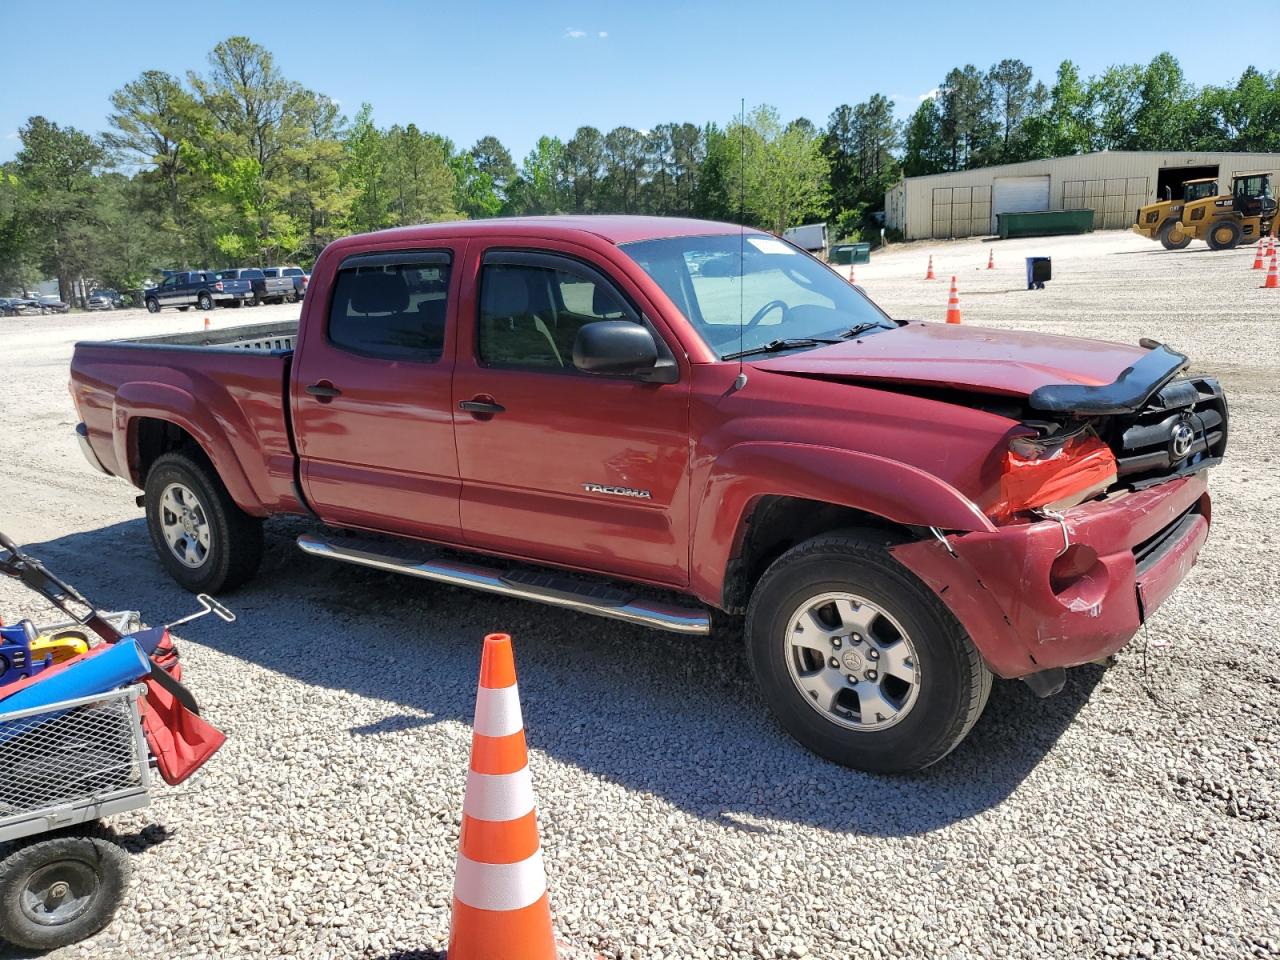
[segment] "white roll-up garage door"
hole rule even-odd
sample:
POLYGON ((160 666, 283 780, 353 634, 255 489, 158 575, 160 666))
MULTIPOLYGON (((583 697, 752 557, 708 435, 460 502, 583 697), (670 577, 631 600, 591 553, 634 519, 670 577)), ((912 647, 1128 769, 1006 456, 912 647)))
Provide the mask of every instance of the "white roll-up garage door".
POLYGON ((996 216, 1001 213, 1034 212, 1049 210, 1050 177, 1045 175, 1032 177, 1015 177, 995 178, 993 185, 992 200, 992 230, 997 229, 996 216))

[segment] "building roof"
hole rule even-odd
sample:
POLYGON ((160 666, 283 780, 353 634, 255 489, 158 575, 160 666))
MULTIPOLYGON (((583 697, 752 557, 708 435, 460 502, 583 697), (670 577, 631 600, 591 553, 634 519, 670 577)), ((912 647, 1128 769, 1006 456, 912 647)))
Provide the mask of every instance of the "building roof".
POLYGON ((1139 151, 1101 151, 1027 160, 989 166, 971 168, 903 178, 898 182, 916 181, 989 171, 996 175, 1004 171, 1063 161, 1076 161, 1093 158, 1160 157, 1171 161, 1188 160, 1209 156, 1266 157, 1275 157, 1280 165, 1280 153, 1237 151, 1163 151, 1159 150, 1139 151))

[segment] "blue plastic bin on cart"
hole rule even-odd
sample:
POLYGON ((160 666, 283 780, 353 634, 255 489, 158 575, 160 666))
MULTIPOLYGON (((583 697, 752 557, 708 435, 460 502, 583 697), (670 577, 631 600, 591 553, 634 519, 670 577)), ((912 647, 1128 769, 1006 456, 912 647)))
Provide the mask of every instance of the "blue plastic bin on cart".
MULTIPOLYGON (((31 708, 45 706, 103 693, 122 687, 148 674, 152 663, 135 640, 126 639, 99 653, 59 670, 0 700, 0 714, 31 708)), ((0 725, 0 742, 5 739, 3 725, 0 725)))

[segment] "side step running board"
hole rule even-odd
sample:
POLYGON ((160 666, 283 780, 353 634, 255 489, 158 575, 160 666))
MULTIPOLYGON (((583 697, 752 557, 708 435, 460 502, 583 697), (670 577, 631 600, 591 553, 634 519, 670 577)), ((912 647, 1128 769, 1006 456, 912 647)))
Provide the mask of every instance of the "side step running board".
POLYGON ((682 634, 705 635, 710 633, 710 617, 706 609, 661 603, 640 598, 608 585, 582 582, 552 574, 510 572, 437 558, 422 559, 400 550, 393 544, 342 537, 304 534, 297 539, 298 546, 307 554, 467 588, 529 600, 682 634))

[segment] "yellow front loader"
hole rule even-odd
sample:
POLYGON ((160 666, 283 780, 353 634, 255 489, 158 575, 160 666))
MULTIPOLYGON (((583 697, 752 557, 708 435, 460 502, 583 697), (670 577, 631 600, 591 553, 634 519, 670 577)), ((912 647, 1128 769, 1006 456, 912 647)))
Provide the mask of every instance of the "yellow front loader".
POLYGON ((1179 219, 1172 232, 1181 237, 1204 240, 1212 250, 1230 250, 1242 243, 1252 243, 1265 236, 1273 235, 1277 224, 1277 201, 1272 191, 1271 174, 1265 171, 1233 175, 1231 195, 1208 197, 1184 204, 1179 219))
POLYGON ((1182 184, 1183 197, 1177 201, 1170 198, 1139 208, 1133 230, 1140 235, 1152 240, 1158 240, 1167 249, 1172 250, 1185 248, 1193 238, 1181 229, 1180 220, 1186 205, 1207 199, 1218 199, 1218 184, 1214 178, 1187 181, 1182 184))

